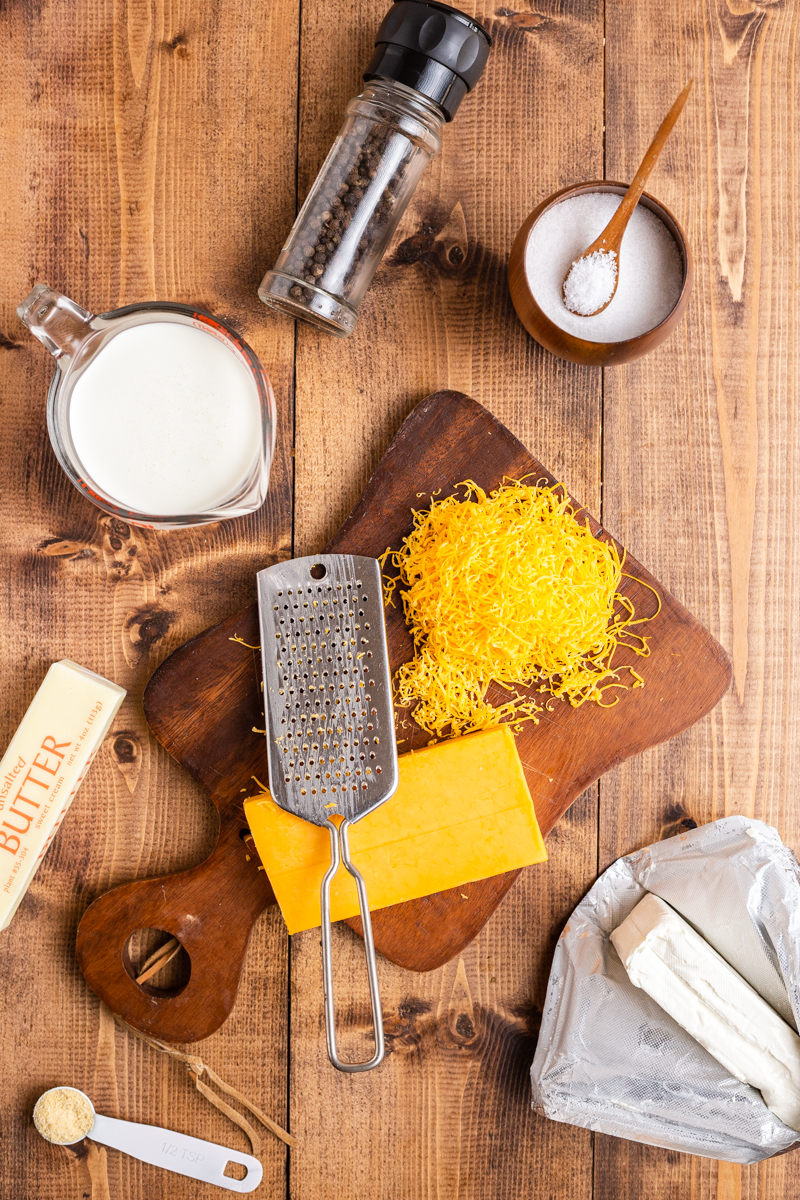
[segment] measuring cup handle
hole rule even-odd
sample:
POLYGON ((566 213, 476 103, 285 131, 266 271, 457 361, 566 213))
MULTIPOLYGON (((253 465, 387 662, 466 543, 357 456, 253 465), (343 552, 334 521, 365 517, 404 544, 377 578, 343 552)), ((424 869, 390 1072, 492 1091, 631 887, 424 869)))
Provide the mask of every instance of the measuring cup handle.
POLYGON ((73 357, 91 332, 90 323, 94 316, 75 302, 45 284, 38 284, 17 309, 18 316, 29 329, 46 347, 55 358, 65 355, 73 357))
POLYGON ((322 881, 321 898, 324 998, 327 1046, 330 1061, 338 1070, 349 1073, 368 1071, 379 1065, 384 1056, 385 1047, 381 1005, 370 914, 366 888, 363 878, 350 860, 348 838, 349 820, 343 820, 338 827, 329 819, 324 823, 329 829, 331 848, 331 865, 322 881), (357 887, 367 966, 375 1044, 375 1053, 369 1061, 354 1063, 343 1062, 338 1056, 336 1041, 332 967, 330 888, 333 879, 342 863, 355 881, 357 887))
POLYGON ((121 1151, 144 1162, 239 1193, 253 1192, 262 1180, 263 1168, 259 1160, 250 1155, 203 1140, 155 1126, 131 1122, 96 1114, 95 1123, 88 1136, 94 1141, 121 1151), (223 1174, 229 1162, 240 1164, 247 1169, 246 1177, 238 1180, 223 1174))

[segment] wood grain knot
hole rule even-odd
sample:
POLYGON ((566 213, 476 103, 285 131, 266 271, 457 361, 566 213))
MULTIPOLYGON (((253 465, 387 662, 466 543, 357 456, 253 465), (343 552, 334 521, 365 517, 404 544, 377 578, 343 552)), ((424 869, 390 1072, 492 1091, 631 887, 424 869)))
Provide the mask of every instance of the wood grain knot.
POLYGON ((131 534, 131 528, 129 524, 117 517, 108 517, 105 522, 109 539, 116 539, 120 541, 128 539, 131 534))
POLYGON ((125 579, 142 571, 138 561, 138 550, 135 531, 128 523, 117 517, 103 517, 100 523, 103 530, 103 551, 106 568, 110 575, 118 580, 125 579))
POLYGON ((420 261, 428 255, 432 247, 435 236, 435 230, 432 225, 424 223, 417 232, 399 244, 395 253, 394 260, 400 265, 410 265, 420 261))
POLYGON ((476 1030, 472 1020, 469 1015, 465 1013, 459 1014, 455 1023, 455 1031, 458 1037, 462 1039, 466 1042, 473 1040, 476 1035, 476 1030))
POLYGON ((78 559, 94 559, 94 552, 91 546, 82 541, 54 538, 49 538, 40 542, 37 548, 38 552, 49 557, 63 558, 70 561, 78 559))
POLYGON ((127 618, 125 624, 125 630, 131 644, 141 649, 148 649, 165 636, 177 617, 177 613, 155 606, 147 606, 133 611, 127 618))
POLYGON ((687 832, 697 827, 697 822, 678 804, 667 806, 659 833, 659 840, 664 840, 687 832))
POLYGON ((22 343, 15 342, 0 332, 0 349, 13 351, 21 348, 22 343))
POLYGON ((453 275, 461 272, 467 262, 469 246, 465 217, 462 204, 458 201, 438 231, 430 221, 424 222, 416 232, 399 244, 395 253, 394 263, 404 266, 419 263, 444 275, 453 275))
POLYGON ((436 1031, 440 1050, 448 1054, 454 1054, 460 1057, 465 1054, 481 1057, 486 1035, 495 1014, 485 1013, 476 1008, 471 1014, 466 1012, 449 1013, 447 1024, 439 1024, 436 1031))
POLYGON ((189 54, 187 34, 179 33, 172 38, 164 42, 164 49, 180 58, 186 58, 189 54))
POLYGON ((432 1003, 426 1000, 412 996, 400 1001, 395 1012, 384 1013, 384 1026, 387 1054, 395 1053, 399 1055, 414 1054, 435 1037, 436 1018, 432 1003))
POLYGON ((535 1042, 538 1038, 541 1023, 542 1011, 533 1000, 526 999, 509 1006, 509 1010, 512 1014, 523 1026, 528 1036, 535 1042))
POLYGON ((432 1010, 432 1005, 429 1001, 414 997, 409 997, 398 1004, 398 1017, 403 1021, 411 1023, 417 1018, 428 1013, 432 1010))
POLYGON ((134 733, 126 731, 120 731, 115 736, 112 745, 112 755, 130 793, 134 793, 142 765, 143 759, 141 743, 134 733))
POLYGON ((140 752, 137 740, 131 736, 126 734, 120 734, 115 739, 113 746, 113 751, 117 759, 120 764, 128 764, 133 763, 140 752))
POLYGON ((502 18, 507 20, 509 24, 524 30, 530 30, 536 28, 544 23, 547 19, 544 15, 528 11, 524 11, 520 12, 506 8, 501 8, 495 11, 495 16, 502 18))
POLYGON ((722 36, 723 50, 723 60, 726 66, 732 64, 744 45, 761 24, 764 16, 771 9, 784 8, 784 0, 723 0, 717 7, 717 18, 722 36))
POLYGON ((401 1002, 394 1013, 384 1013, 384 1021, 387 1055, 394 1055, 398 1063, 432 1055, 462 1063, 478 1061, 482 1073, 499 1073, 505 1081, 514 1080, 514 1090, 524 1092, 536 1044, 541 1013, 531 1005, 526 1004, 506 1015, 484 1005, 474 1005, 469 1012, 462 1008, 457 1013, 451 1009, 441 1020, 429 1002, 411 996, 401 1002))

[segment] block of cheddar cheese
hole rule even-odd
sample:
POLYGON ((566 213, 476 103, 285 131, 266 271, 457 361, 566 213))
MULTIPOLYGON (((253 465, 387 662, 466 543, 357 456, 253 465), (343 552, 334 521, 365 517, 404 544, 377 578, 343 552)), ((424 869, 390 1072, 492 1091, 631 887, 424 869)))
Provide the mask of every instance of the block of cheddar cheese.
MULTIPOLYGON (((547 856, 511 729, 505 725, 447 741, 399 757, 399 788, 393 797, 350 827, 351 858, 364 877, 372 910, 435 893, 546 860, 547 856)), ((330 862, 329 832, 281 809, 268 794, 245 800, 245 815, 290 934, 320 926, 320 884, 330 862)), ((341 867, 331 887, 332 920, 336 921, 359 914, 355 883, 341 867)))

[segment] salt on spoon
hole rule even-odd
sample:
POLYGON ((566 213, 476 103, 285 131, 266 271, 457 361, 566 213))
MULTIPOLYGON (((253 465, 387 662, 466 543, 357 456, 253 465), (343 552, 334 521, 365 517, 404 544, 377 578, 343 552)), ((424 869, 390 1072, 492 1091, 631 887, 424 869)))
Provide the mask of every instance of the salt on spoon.
POLYGON ((648 178, 686 103, 694 81, 690 79, 674 103, 651 143, 633 180, 611 220, 596 240, 572 264, 563 282, 563 297, 565 306, 575 315, 590 316, 600 313, 608 306, 615 295, 619 278, 619 253, 625 230, 641 196, 648 178))

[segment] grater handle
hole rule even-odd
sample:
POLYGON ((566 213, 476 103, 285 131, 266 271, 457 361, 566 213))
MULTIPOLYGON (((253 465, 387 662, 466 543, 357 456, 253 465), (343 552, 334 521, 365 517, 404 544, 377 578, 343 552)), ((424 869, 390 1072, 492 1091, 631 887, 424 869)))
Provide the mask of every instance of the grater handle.
POLYGON ((339 826, 329 819, 324 822, 329 829, 331 846, 331 864, 322 882, 321 899, 324 999, 327 1044, 330 1061, 338 1070, 349 1073, 368 1071, 379 1065, 383 1059, 385 1050, 382 1013, 370 914, 366 888, 363 878, 350 859, 348 839, 349 820, 343 820, 339 826), (358 893, 371 1002, 375 1045, 375 1053, 369 1061, 354 1063, 343 1062, 338 1057, 336 1041, 332 965, 330 898, 330 885, 342 863, 355 881, 358 893))

